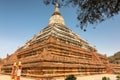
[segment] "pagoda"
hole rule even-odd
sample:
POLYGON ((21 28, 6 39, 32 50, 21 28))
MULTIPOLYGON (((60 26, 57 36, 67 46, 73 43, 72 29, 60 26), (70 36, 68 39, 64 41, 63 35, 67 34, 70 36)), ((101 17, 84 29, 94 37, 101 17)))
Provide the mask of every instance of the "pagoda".
POLYGON ((113 71, 111 67, 109 66, 109 62, 106 56, 106 55, 99 54, 95 48, 89 45, 89 43, 83 39, 77 34, 75 33, 70 29, 66 27, 64 20, 60 12, 58 7, 59 7, 58 3, 56 3, 55 9, 52 15, 49 20, 48 26, 43 29, 30 40, 26 42, 26 44, 15 51, 14 54, 10 55, 4 60, 4 64, 2 65, 1 72, 5 74, 10 74, 11 72, 12 66, 14 62, 22 61, 22 75, 28 76, 39 77, 55 77, 66 76, 71 74, 76 75, 85 75, 98 74, 109 73, 113 73, 113 71))

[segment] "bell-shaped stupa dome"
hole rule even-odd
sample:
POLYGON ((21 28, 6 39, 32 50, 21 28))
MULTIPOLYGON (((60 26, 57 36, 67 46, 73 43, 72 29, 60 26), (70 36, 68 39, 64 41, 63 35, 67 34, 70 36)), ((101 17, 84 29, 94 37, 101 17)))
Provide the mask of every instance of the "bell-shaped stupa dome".
POLYGON ((50 18, 49 21, 48 25, 54 24, 58 24, 65 25, 65 24, 64 20, 59 11, 59 4, 57 2, 55 8, 54 12, 50 18))

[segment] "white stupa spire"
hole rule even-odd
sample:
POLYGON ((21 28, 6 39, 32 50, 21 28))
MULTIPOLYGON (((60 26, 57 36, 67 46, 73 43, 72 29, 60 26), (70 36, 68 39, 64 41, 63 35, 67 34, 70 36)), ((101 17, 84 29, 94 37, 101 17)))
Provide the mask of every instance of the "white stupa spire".
POLYGON ((55 8, 54 12, 50 18, 49 21, 48 25, 55 24, 60 24, 65 25, 65 24, 64 20, 59 11, 59 4, 57 2, 55 8))
POLYGON ((60 14, 59 9, 59 5, 60 4, 56 3, 55 10, 54 12, 59 12, 60 14))

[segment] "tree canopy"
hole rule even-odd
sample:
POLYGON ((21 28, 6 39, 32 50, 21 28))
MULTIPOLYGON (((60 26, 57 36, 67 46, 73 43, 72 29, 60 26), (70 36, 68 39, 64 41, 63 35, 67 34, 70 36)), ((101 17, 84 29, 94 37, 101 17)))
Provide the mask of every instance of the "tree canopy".
POLYGON ((94 24, 102 22, 109 18, 113 17, 114 16, 119 13, 120 9, 120 0, 43 0, 46 5, 51 4, 55 4, 57 1, 61 6, 72 5, 76 7, 77 7, 77 18, 79 22, 79 25, 82 30, 86 30, 88 24, 94 24))

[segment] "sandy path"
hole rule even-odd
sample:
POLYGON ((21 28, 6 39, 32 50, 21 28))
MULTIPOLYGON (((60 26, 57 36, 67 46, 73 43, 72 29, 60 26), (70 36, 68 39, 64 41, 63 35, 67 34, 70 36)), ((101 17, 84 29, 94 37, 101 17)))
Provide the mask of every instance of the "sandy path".
MULTIPOLYGON (((116 80, 116 75, 112 74, 99 74, 101 75, 97 75, 83 76, 77 76, 77 80, 102 80, 102 76, 103 78, 105 76, 110 78, 110 80, 116 80)), ((8 75, 0 75, 0 80, 10 80, 10 76, 8 75)), ((40 80, 38 79, 28 78, 22 77, 21 76, 21 80, 40 80)), ((54 80, 64 80, 64 78, 57 78, 54 80)))
MULTIPOLYGON (((0 80, 11 80, 9 75, 1 75, 0 73, 0 80)), ((27 78, 21 77, 21 80, 34 80, 36 79, 27 78)))
POLYGON ((77 80, 102 80, 102 77, 105 77, 103 76, 108 77, 111 79, 109 80, 116 80, 116 75, 110 74, 102 74, 98 75, 93 75, 80 77, 77 77, 77 80))

